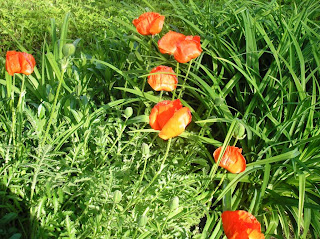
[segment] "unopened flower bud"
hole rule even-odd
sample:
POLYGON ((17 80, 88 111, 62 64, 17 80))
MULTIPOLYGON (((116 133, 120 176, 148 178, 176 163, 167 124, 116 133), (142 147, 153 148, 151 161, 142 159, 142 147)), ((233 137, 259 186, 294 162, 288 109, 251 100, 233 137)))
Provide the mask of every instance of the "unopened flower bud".
POLYGON ((245 130, 246 130, 243 124, 239 122, 238 122, 236 126, 234 131, 233 136, 234 137, 238 139, 242 139, 246 136, 245 134, 245 130))
POLYGON ((71 43, 68 43, 64 45, 62 49, 62 51, 63 55, 67 57, 73 55, 75 52, 75 45, 71 43))
POLYGON ((146 157, 149 157, 150 150, 149 149, 149 145, 145 143, 143 143, 142 146, 142 155, 146 157))
POLYGON ((129 53, 127 60, 129 63, 133 63, 136 59, 135 55, 132 51, 131 53, 129 53))
POLYGON ((132 116, 133 112, 133 111, 132 107, 128 107, 124 110, 124 114, 126 118, 130 118, 132 116))
POLYGON ((224 103, 224 99, 220 97, 218 97, 214 99, 214 104, 215 106, 219 106, 223 104, 224 103))
POLYGON ((179 199, 176 195, 174 198, 173 197, 170 203, 170 210, 172 211, 178 208, 179 206, 179 199))

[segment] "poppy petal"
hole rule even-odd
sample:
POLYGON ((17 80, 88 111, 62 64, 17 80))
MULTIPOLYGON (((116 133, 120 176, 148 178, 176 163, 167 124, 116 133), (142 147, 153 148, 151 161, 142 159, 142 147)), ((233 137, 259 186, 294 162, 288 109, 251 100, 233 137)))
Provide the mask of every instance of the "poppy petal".
POLYGON ((22 52, 19 57, 21 69, 21 71, 20 73, 27 75, 31 75, 34 70, 34 68, 36 64, 34 57, 30 54, 23 52, 22 52))
POLYGON ((158 33, 161 32, 163 25, 165 17, 159 14, 160 13, 151 12, 148 12, 141 14, 138 19, 134 19, 132 23, 134 24, 138 32, 142 35, 153 35, 158 33))
POLYGON ((185 39, 185 35, 172 31, 170 31, 164 35, 158 42, 158 46, 161 53, 164 54, 169 54, 173 55, 175 52, 177 43, 185 39))
POLYGON ((239 210, 235 211, 224 211, 221 216, 222 220, 223 226, 224 231, 228 239, 247 239, 251 237, 251 239, 264 239, 264 237, 262 233, 261 232, 261 226, 259 222, 251 213, 242 210, 239 210))
POLYGON ((150 74, 156 73, 160 73, 159 74, 149 75, 148 78, 148 82, 151 87, 156 91, 160 91, 162 90, 167 91, 171 91, 175 89, 176 89, 178 81, 174 71, 173 71, 171 67, 163 66, 158 66, 151 70, 150 74))
POLYGON ((251 239, 263 239, 265 238, 263 234, 257 230, 253 230, 253 232, 252 230, 250 234, 249 232, 248 238, 251 239))
POLYGON ((6 54, 6 58, 5 67, 7 72, 12 76, 16 73, 20 73, 21 69, 19 58, 19 52, 13 51, 8 51, 6 54))
POLYGON ((150 26, 150 27, 149 31, 151 35, 154 35, 160 33, 163 27, 164 22, 165 18, 165 16, 159 15, 152 23, 150 26))
MULTIPOLYGON (((229 172, 234 173, 239 173, 244 171, 246 167, 246 161, 242 154, 241 155, 242 150, 243 149, 232 146, 227 146, 227 147, 221 160, 219 166, 220 166, 228 170, 229 172)), ((215 161, 216 162, 217 162, 222 149, 222 147, 218 147, 213 154, 215 161)))
POLYGON ((182 108, 182 105, 179 99, 172 101, 168 100, 162 101, 156 104, 151 111, 149 118, 149 123, 152 128, 156 130, 161 130, 164 126, 174 114, 177 111, 182 108))
POLYGON ((159 134, 159 137, 165 140, 175 137, 181 134, 185 130, 186 126, 190 123, 192 118, 190 109, 186 107, 184 107, 175 112, 174 114, 167 122, 164 126, 159 134))
POLYGON ((200 37, 198 36, 193 37, 187 36, 186 39, 187 40, 180 41, 177 45, 176 50, 174 54, 174 57, 178 62, 183 63, 189 62, 190 60, 195 58, 199 56, 200 55, 202 51, 200 43, 200 37), (191 39, 190 39, 191 37, 193 38, 191 39))

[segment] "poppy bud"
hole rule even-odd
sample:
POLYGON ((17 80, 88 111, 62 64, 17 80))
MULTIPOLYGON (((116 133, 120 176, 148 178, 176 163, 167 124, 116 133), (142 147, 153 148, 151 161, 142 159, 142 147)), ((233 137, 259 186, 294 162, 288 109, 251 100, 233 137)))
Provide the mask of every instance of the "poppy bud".
POLYGON ((62 49, 62 52, 65 57, 71 56, 74 55, 75 51, 75 47, 74 44, 70 43, 68 43, 64 45, 62 49))
POLYGON ((233 134, 233 137, 237 139, 241 139, 245 138, 245 130, 246 130, 243 124, 239 122, 236 126, 233 134))
POLYGON ((215 106, 219 106, 223 104, 224 103, 224 99, 220 97, 218 97, 214 99, 214 104, 215 106))
POLYGON ((133 111, 132 107, 127 107, 124 111, 124 115, 126 118, 130 118, 132 116, 133 112, 133 111))
POLYGON ((143 227, 147 224, 148 220, 148 217, 145 215, 141 215, 138 220, 138 225, 139 227, 143 227))
POLYGON ((121 191, 117 190, 114 192, 114 194, 113 199, 114 203, 119 203, 120 202, 122 198, 122 194, 121 191))
POLYGON ((170 203, 170 210, 172 211, 178 208, 179 206, 179 199, 176 195, 175 197, 173 197, 170 203))
POLYGON ((145 143, 142 143, 142 155, 147 158, 149 157, 150 150, 149 149, 149 145, 145 143))
POLYGON ((129 63, 133 63, 136 59, 135 54, 132 52, 130 52, 128 56, 127 60, 129 63))

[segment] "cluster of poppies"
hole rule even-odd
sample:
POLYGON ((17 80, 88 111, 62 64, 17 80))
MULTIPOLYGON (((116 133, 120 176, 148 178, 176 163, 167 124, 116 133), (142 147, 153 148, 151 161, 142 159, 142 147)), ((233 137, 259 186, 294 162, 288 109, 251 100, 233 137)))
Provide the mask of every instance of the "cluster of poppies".
MULTIPOLYGON (((151 111, 149 118, 149 123, 152 128, 156 130, 160 130, 159 137, 165 140, 178 136, 185 130, 186 126, 190 123, 192 118, 190 110, 186 107, 183 107, 179 99, 171 101, 167 99, 156 104, 151 111)), ((178 63, 186 63, 200 55, 202 51, 199 36, 185 36, 184 34, 172 31, 168 31, 158 42, 159 51, 163 54, 171 54, 178 63)), ((228 239, 264 239, 264 235, 261 232, 261 226, 257 219, 250 213, 241 210, 235 211, 224 211, 221 216, 224 230, 228 239)), ((223 147, 217 148, 213 154, 216 163, 220 159, 219 165, 232 173, 240 173, 246 170, 246 161, 242 153, 242 149, 234 146, 227 146, 222 156, 220 156, 223 147)), ((152 69, 148 77, 148 84, 156 91, 172 91, 176 89, 178 81, 176 74, 171 67, 161 65, 152 69)), ((133 20, 136 30, 143 35, 154 35, 160 33, 163 27, 165 17, 156 12, 148 12, 139 16, 139 18, 133 20)))
MULTIPOLYGON (((183 132, 192 119, 190 108, 182 106, 180 99, 175 100, 165 100, 156 104, 151 111, 149 118, 149 123, 152 128, 160 131, 159 137, 165 140, 178 136, 183 132)), ((261 232, 261 226, 257 219, 250 213, 241 210, 235 211, 224 211, 221 216, 224 230, 228 239, 264 239, 264 235, 261 232)), ((164 54, 170 54, 180 63, 186 63, 200 55, 202 51, 199 36, 186 36, 178 32, 168 31, 158 42, 159 51, 164 54)), ((213 154, 216 163, 220 159, 219 165, 232 173, 240 173, 244 171, 246 167, 246 161, 242 154, 242 149, 232 146, 228 146, 221 157, 222 147, 217 148, 213 154)), ((171 67, 161 65, 152 69, 148 77, 148 84, 156 91, 172 91, 176 89, 178 81, 176 74, 171 67)), ((6 55, 6 64, 5 62, 6 71, 12 76, 16 73, 31 75, 36 64, 34 57, 30 54, 24 52, 8 51, 6 55)), ((133 20, 133 24, 135 25, 138 32, 143 35, 154 35, 161 32, 164 22, 165 17, 158 13, 148 12, 143 14, 137 19, 133 20)))
MULTIPOLYGON (((155 105, 151 111, 149 118, 149 122, 151 127, 156 130, 160 130, 159 137, 165 140, 178 136, 185 130, 186 126, 190 123, 192 118, 190 108, 182 106, 180 99, 174 100, 164 100, 155 105)), ((173 55, 176 60, 180 63, 186 63, 200 55, 202 51, 199 36, 186 36, 180 33, 170 31, 158 41, 158 47, 161 53, 173 55)), ((178 79, 172 67, 160 65, 152 69, 148 77, 148 84, 156 91, 174 91, 177 87, 178 79)), ((135 25, 138 32, 143 35, 154 35, 160 33, 164 23, 165 17, 158 13, 148 12, 139 16, 139 18, 133 20, 133 24, 135 25)))

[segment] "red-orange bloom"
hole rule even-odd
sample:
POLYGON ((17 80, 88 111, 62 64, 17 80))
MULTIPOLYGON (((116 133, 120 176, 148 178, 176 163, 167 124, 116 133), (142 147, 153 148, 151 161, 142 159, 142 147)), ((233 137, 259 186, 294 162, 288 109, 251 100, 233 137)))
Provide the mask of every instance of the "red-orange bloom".
POLYGON ((185 130, 186 126, 190 123, 192 118, 190 110, 186 107, 182 107, 182 105, 179 99, 173 101, 167 100, 160 102, 153 107, 150 114, 149 118, 149 122, 151 127, 156 130, 160 130, 159 137, 165 140, 175 137, 181 134, 185 130))
POLYGON ((177 61, 181 63, 185 63, 197 57, 201 54, 202 51, 200 41, 200 37, 198 36, 186 36, 180 33, 174 32, 175 31, 170 31, 162 37, 158 42, 158 46, 161 53, 174 55, 174 57, 177 61))
POLYGON ((34 68, 36 64, 34 57, 30 54, 24 52, 8 51, 6 55, 6 61, 5 66, 8 73, 13 76, 16 73, 21 73, 27 75, 31 75, 34 70, 34 68))
POLYGON ((177 43, 185 39, 186 37, 185 35, 172 31, 170 31, 164 35, 158 42, 158 46, 161 53, 164 54, 169 54, 173 55, 175 52, 177 43))
POLYGON ((171 67, 165 66, 160 65, 151 70, 150 74, 157 73, 159 74, 149 75, 148 78, 148 82, 151 87, 156 91, 160 91, 162 90, 167 91, 171 91, 175 89, 176 89, 178 81, 176 76, 175 73, 171 67))
POLYGON ((202 51, 200 41, 200 37, 198 36, 187 36, 185 39, 185 40, 178 42, 177 45, 176 52, 174 53, 174 57, 178 62, 183 63, 189 62, 190 60, 195 58, 199 56, 200 55, 202 51))
MULTIPOLYGON (((229 172, 234 173, 239 173, 244 171, 246 167, 246 161, 242 154, 242 150, 243 149, 232 146, 227 146, 224 155, 223 155, 219 165, 220 166, 228 170, 229 172)), ((221 152, 222 147, 218 147, 213 154, 216 163, 218 160, 219 156, 221 152)))
POLYGON ((151 12, 146 12, 139 16, 139 18, 133 20, 133 24, 134 24, 138 32, 143 35, 154 35, 160 32, 161 32, 164 22, 165 16, 160 15, 159 13, 151 12))
POLYGON ((242 210, 238 210, 236 211, 224 211, 221 216, 224 231, 228 239, 263 239, 265 238, 263 234, 261 232, 261 226, 259 222, 251 213, 242 210))

